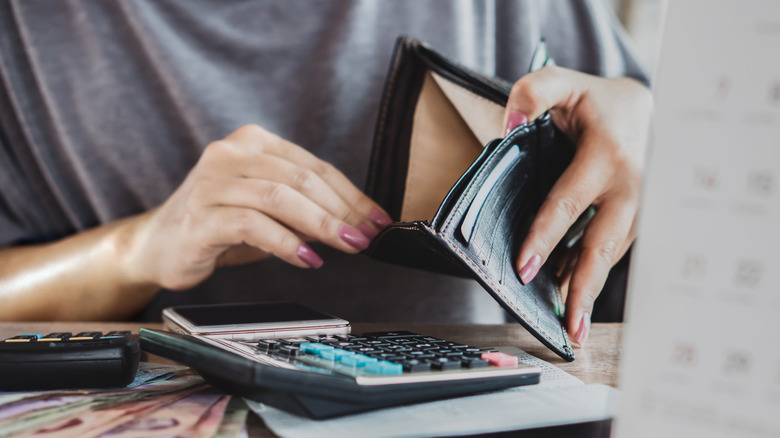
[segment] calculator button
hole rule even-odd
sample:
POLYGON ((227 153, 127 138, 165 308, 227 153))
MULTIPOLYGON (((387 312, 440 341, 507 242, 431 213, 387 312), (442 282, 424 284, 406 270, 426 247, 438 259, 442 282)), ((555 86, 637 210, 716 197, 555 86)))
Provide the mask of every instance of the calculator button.
POLYGON ((385 361, 379 361, 367 364, 365 367, 365 372, 378 375, 401 375, 403 372, 403 366, 401 365, 385 361))
POLYGON ((105 337, 121 337, 130 336, 132 332, 128 331, 123 331, 125 330, 121 331, 111 331, 102 336, 105 337))
POLYGON ((461 352, 465 355, 468 356, 477 357, 481 357, 483 353, 488 353, 491 351, 482 349, 476 348, 468 348, 459 350, 461 352))
POLYGON ((339 349, 334 349, 334 360, 340 361, 340 362, 344 359, 342 358, 354 356, 357 354, 355 353, 350 351, 339 349))
POLYGON ((445 370, 453 370, 461 368, 461 360, 453 359, 442 357, 438 358, 432 359, 431 365, 434 369, 445 370))
POLYGON ((458 351, 435 351, 434 353, 438 356, 442 357, 446 357, 460 360, 464 358, 464 354, 458 351))
POLYGON ((500 367, 509 367, 518 365, 518 357, 499 352, 493 352, 489 353, 483 353, 481 358, 488 361, 492 365, 500 367))
POLYGON ((260 340, 257 345, 258 350, 262 352, 271 352, 279 349, 281 345, 277 340, 270 339, 268 340, 260 340))
POLYGON ((471 369, 489 367, 489 361, 480 358, 467 358, 462 361, 463 367, 471 369))
POLYGON ((300 345, 298 344, 309 342, 307 339, 303 338, 286 338, 284 339, 278 339, 279 343, 283 345, 300 345))
POLYGON ((23 342, 34 342, 43 336, 40 334, 25 334, 23 335, 18 335, 12 338, 6 339, 4 342, 18 343, 23 342))
POLYGON ((365 337, 360 337, 352 335, 335 335, 336 338, 343 342, 350 342, 363 341, 368 339, 365 337))
POLYGON ((415 350, 430 350, 439 349, 439 347, 429 343, 422 343, 418 344, 414 344, 411 348, 415 350))
MULTIPOLYGON (((334 348, 331 347, 330 349, 323 349, 316 352, 317 356, 318 356, 323 359, 326 360, 330 361, 335 360, 336 354, 338 350, 334 348)), ((339 350, 342 351, 344 350, 339 350)))
POLYGON ((301 353, 301 348, 296 345, 283 345, 279 348, 279 352, 282 356, 291 357, 298 357, 301 353))
POLYGON ((46 338, 46 341, 47 340, 55 338, 58 340, 65 340, 73 336, 71 332, 54 332, 48 334, 41 339, 46 338))
POLYGON ((379 332, 365 333, 364 336, 366 337, 370 337, 382 340, 386 340, 403 338, 414 337, 419 337, 422 335, 406 331, 394 331, 392 332, 379 332))
POLYGON ((361 367, 365 366, 370 363, 378 362, 378 359, 373 358, 359 354, 353 354, 355 355, 345 356, 341 357, 340 362, 346 366, 361 367))
POLYGON ((328 345, 317 343, 302 343, 298 345, 300 346, 302 352, 316 355, 321 356, 321 352, 325 350, 332 350, 335 348, 328 345))
POLYGON ((91 340, 99 337, 102 336, 102 332, 81 332, 72 337, 71 337, 67 340, 72 341, 74 341, 91 340))
POLYGON ((425 359, 436 358, 435 354, 425 351, 412 351, 410 352, 404 353, 409 357, 413 359, 425 359))
POLYGON ((400 363, 406 372, 415 372, 430 371, 431 365, 429 362, 416 359, 410 359, 400 363))

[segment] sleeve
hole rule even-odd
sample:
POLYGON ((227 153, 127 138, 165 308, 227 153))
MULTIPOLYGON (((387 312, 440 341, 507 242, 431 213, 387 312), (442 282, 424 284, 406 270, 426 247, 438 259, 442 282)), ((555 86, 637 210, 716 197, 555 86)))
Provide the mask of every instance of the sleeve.
POLYGON ((17 207, 21 207, 15 205, 14 199, 18 199, 18 185, 14 176, 18 174, 18 170, 14 164, 10 153, 9 146, 1 126, 0 127, 0 248, 6 247, 19 242, 29 240, 31 237, 25 229, 24 224, 17 207))
POLYGON ((542 12, 542 35, 547 39, 550 52, 555 58, 558 65, 596 75, 607 77, 627 76, 635 79, 649 87, 650 81, 647 71, 636 56, 634 47, 611 7, 602 0, 567 0, 546 2, 542 12))

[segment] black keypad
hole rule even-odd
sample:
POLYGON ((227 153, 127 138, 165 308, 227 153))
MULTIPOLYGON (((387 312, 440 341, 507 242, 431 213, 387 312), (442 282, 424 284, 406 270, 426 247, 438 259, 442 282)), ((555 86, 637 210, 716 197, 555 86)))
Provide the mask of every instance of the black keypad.
POLYGON ((407 373, 434 372, 484 368, 491 366, 487 360, 482 359, 482 355, 490 350, 471 347, 467 345, 405 331, 367 333, 363 335, 309 336, 305 338, 295 338, 262 340, 257 343, 257 350, 292 363, 302 361, 309 366, 317 366, 351 375, 364 375, 363 373, 376 373, 380 375, 395 375, 402 372, 407 373))

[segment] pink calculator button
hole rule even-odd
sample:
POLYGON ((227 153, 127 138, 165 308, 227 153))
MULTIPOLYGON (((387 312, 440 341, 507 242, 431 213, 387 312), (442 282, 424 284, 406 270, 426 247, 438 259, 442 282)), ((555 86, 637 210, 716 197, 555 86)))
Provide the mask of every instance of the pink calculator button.
POLYGON ((500 367, 507 367, 516 366, 518 363, 518 357, 511 355, 499 352, 491 352, 487 353, 482 353, 481 358, 488 361, 492 365, 500 367))

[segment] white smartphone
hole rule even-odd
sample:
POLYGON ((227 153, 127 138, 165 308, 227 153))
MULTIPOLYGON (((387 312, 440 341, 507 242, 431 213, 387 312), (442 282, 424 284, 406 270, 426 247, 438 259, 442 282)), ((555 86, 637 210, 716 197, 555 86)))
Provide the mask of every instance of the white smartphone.
POLYGON ((254 303, 242 303, 174 306, 163 310, 163 320, 167 329, 174 332, 204 336, 223 340, 252 341, 263 339, 300 337, 318 335, 345 335, 350 333, 351 328, 348 321, 324 313, 294 302, 256 302, 254 303))

